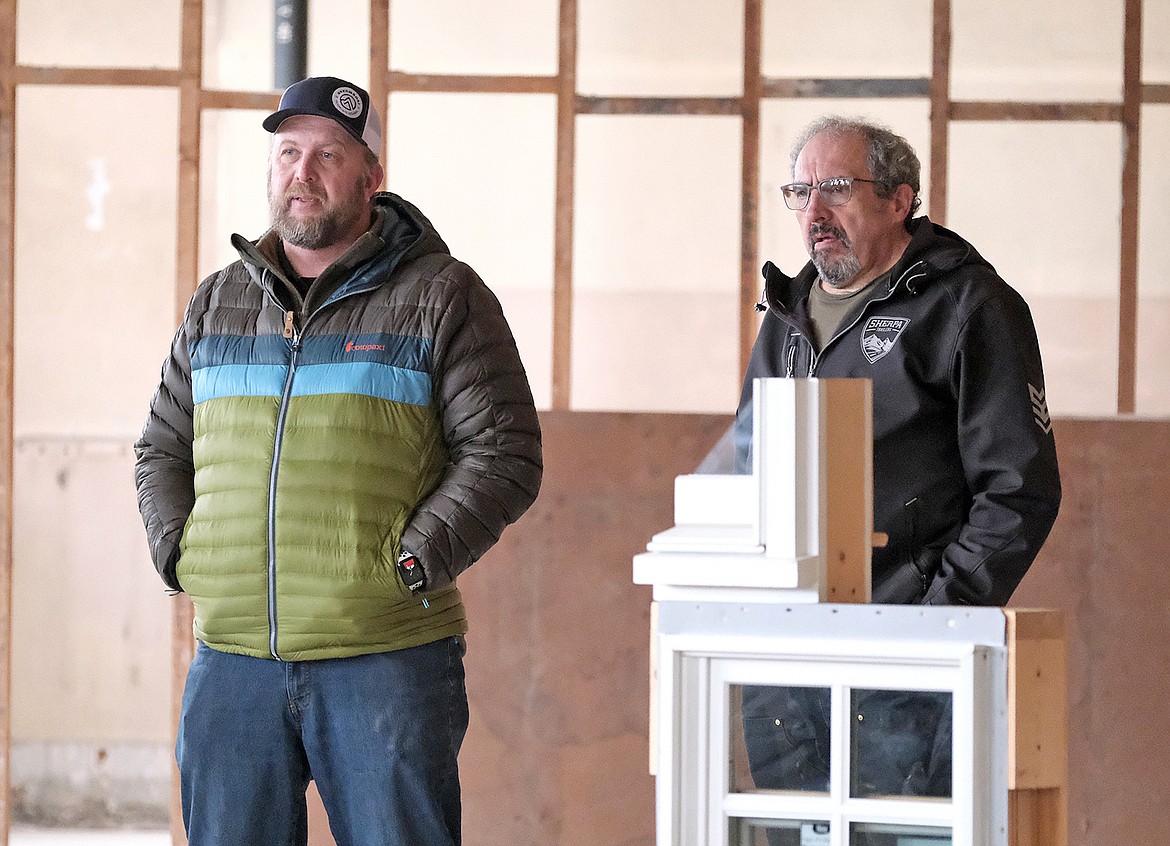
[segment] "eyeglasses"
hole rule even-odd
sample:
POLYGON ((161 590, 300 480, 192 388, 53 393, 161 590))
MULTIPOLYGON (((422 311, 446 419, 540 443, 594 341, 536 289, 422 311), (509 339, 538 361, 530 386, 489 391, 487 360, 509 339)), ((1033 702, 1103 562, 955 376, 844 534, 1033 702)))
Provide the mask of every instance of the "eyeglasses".
POLYGON ((797 182, 784 185, 780 189, 787 207, 793 211, 803 210, 808 206, 814 188, 820 192, 822 202, 828 206, 838 206, 847 203, 851 197, 853 182, 862 182, 878 184, 878 180, 848 177, 837 177, 824 180, 815 185, 797 182))

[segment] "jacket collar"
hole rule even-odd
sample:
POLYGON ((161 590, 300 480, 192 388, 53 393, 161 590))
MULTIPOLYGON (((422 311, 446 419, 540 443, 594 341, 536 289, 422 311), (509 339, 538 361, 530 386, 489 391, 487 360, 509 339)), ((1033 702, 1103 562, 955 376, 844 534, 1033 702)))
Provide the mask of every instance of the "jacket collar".
MULTIPOLYGON (((978 264, 991 267, 968 242, 952 231, 930 221, 928 217, 922 216, 911 220, 907 226, 912 238, 901 258, 895 264, 888 283, 891 292, 901 285, 905 285, 912 295, 919 293, 923 287, 960 266, 978 264)), ((795 277, 788 277, 770 260, 763 265, 762 274, 765 281, 763 298, 756 308, 760 311, 772 309, 789 314, 793 313, 798 303, 806 299, 819 273, 810 260, 795 277)))
MULTIPOLYGON (((379 192, 372 198, 372 215, 370 228, 358 238, 350 248, 321 274, 310 293, 310 298, 321 301, 316 292, 321 290, 330 291, 329 299, 382 284, 403 261, 434 252, 449 253, 447 246, 425 215, 412 204, 392 192, 379 192)), ((232 235, 231 241, 249 272, 256 281, 268 288, 265 277, 270 274, 291 289, 292 285, 285 277, 276 251, 279 235, 270 228, 259 239, 252 241, 237 234, 232 235)))

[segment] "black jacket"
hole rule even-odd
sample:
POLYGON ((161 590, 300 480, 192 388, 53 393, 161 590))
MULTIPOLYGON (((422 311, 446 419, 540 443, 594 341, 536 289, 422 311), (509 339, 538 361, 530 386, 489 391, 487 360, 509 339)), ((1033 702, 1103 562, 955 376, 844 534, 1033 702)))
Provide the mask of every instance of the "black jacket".
POLYGON ((750 441, 752 380, 757 377, 859 377, 873 380, 875 530, 889 535, 889 543, 873 553, 873 600, 879 603, 1005 605, 1045 540, 1057 515, 1061 495, 1054 440, 1046 404, 1041 360, 1034 326, 1026 303, 964 239, 922 216, 907 225, 913 238, 882 290, 844 323, 818 354, 807 338, 807 297, 818 274, 810 262, 794 280, 769 263, 764 266, 766 313, 751 357, 737 419, 737 461, 746 462, 750 441))

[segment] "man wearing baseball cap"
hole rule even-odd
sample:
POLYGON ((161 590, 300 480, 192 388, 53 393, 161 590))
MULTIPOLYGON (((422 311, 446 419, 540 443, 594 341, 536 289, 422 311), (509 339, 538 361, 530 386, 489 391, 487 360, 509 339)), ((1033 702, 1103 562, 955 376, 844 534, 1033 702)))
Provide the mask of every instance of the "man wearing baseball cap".
POLYGON ((184 819, 190 846, 282 846, 307 842, 305 790, 315 780, 337 843, 453 846, 461 841, 457 756, 468 722, 463 663, 467 619, 456 581, 535 500, 542 473, 540 433, 530 390, 512 335, 495 297, 470 267, 456 260, 422 212, 394 193, 381 192, 381 127, 366 90, 345 80, 317 76, 292 85, 262 126, 273 134, 267 172, 272 228, 255 242, 232 236, 240 258, 200 283, 172 345, 135 454, 139 501, 155 566, 169 589, 191 596, 197 645, 184 692, 177 745, 184 819))

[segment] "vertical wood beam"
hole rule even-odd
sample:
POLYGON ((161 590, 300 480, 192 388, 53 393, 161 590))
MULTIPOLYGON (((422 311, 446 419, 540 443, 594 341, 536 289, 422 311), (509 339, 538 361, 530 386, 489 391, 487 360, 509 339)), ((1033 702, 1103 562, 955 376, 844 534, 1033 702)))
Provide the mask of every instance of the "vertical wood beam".
POLYGON ((378 151, 384 170, 388 172, 389 107, 388 97, 390 89, 389 80, 389 34, 390 0, 370 0, 370 41, 369 90, 371 102, 375 104, 382 119, 383 139, 382 150, 378 151))
POLYGON ((739 302, 739 375, 745 374, 759 324, 758 316, 752 305, 757 301, 761 284, 758 268, 759 262, 758 200, 760 188, 760 152, 762 73, 762 0, 744 0, 744 40, 741 145, 741 240, 739 302))
POLYGON ((1121 177, 1120 265, 1119 270, 1119 331, 1117 385, 1118 389, 1117 412, 1121 414, 1133 414, 1136 403, 1136 345, 1139 236, 1140 157, 1141 133, 1142 0, 1126 0, 1124 16, 1124 53, 1122 119, 1123 145, 1123 163, 1121 177))
POLYGON ((15 77, 16 51, 16 0, 1 0, 0 5, 0 406, 0 846, 7 846, 11 812, 9 800, 10 785, 12 645, 13 519, 14 316, 15 256, 15 137, 16 115, 15 77))
POLYGON ((559 35, 558 58, 557 131, 552 353, 552 410, 569 410, 571 398, 574 208, 577 49, 578 45, 578 0, 560 0, 558 28, 559 35))
POLYGON ((952 47, 952 0, 933 0, 932 73, 930 85, 930 124, 931 128, 929 214, 934 222, 945 225, 947 217, 949 142, 949 133, 951 106, 950 92, 952 47))
MULTIPOLYGON (((200 188, 202 59, 203 0, 183 0, 181 24, 179 111, 176 271, 174 309, 175 324, 179 323, 198 282, 200 188)), ((175 598, 172 621, 172 729, 177 731, 186 671, 194 655, 193 609, 188 596, 181 594, 175 598)), ((175 846, 182 846, 187 842, 182 822, 179 774, 177 768, 172 768, 171 838, 175 846)))

